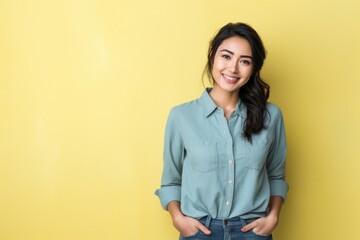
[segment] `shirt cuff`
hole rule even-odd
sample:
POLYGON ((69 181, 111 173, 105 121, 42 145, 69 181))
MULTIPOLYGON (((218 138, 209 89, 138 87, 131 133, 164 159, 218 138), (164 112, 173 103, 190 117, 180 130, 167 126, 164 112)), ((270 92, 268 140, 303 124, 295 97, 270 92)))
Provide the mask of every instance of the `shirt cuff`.
POLYGON ((155 196, 156 194, 159 198, 162 206, 166 211, 168 204, 172 201, 178 201, 180 202, 181 195, 180 186, 169 186, 165 187, 160 188, 162 189, 157 189, 155 192, 155 196))
POLYGON ((289 188, 287 183, 285 181, 281 180, 274 180, 270 181, 270 196, 280 196, 282 197, 284 202, 285 202, 287 194, 289 188))

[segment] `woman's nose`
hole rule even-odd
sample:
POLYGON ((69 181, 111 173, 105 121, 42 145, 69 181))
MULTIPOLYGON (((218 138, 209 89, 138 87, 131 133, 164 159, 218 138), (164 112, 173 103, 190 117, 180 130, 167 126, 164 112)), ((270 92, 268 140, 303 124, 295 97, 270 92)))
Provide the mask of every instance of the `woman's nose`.
POLYGON ((229 70, 233 73, 238 73, 239 71, 237 61, 234 61, 234 60, 230 62, 229 65, 229 70))

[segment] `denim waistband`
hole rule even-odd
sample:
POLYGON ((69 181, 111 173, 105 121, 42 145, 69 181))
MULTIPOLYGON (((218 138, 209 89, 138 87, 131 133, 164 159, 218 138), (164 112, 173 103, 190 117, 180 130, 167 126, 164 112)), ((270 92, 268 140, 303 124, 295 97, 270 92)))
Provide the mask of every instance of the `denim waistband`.
POLYGON ((257 219, 259 218, 254 218, 246 219, 239 217, 235 217, 227 219, 214 219, 209 215, 199 219, 199 220, 204 223, 206 227, 210 227, 210 223, 216 224, 223 225, 241 224, 241 226, 244 226, 257 219))

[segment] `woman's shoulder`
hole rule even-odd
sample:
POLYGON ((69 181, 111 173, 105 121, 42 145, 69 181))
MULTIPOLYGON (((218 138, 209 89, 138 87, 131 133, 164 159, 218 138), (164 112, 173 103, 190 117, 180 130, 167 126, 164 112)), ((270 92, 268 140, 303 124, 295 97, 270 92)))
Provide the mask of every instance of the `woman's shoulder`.
POLYGON ((174 106, 171 108, 170 113, 175 114, 184 114, 184 113, 188 114, 190 113, 199 111, 199 108, 201 108, 201 104, 199 100, 200 100, 199 98, 197 99, 191 100, 187 102, 182 103, 174 106))
POLYGON ((279 106, 276 104, 271 102, 267 102, 267 106, 266 104, 267 109, 270 113, 281 114, 281 110, 279 106))
POLYGON ((267 102, 266 109, 267 107, 267 111, 269 115, 270 119, 272 122, 282 118, 282 112, 279 106, 278 105, 271 102, 267 102))

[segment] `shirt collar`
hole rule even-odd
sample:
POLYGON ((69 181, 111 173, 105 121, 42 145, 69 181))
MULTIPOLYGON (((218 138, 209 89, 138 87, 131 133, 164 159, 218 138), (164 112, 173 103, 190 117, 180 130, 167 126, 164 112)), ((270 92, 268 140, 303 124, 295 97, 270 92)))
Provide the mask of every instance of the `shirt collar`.
POLYGON ((212 89, 213 88, 206 88, 203 92, 200 98, 203 104, 205 117, 207 117, 213 113, 218 107, 217 106, 210 96, 209 94, 212 89))
MULTIPOLYGON (((206 88, 203 92, 200 98, 203 104, 205 117, 207 117, 211 115, 218 107, 210 96, 209 94, 212 89, 213 88, 206 88)), ((235 108, 235 109, 234 113, 239 115, 243 117, 244 118, 246 118, 246 108, 244 104, 243 105, 240 99, 239 100, 235 108)))

